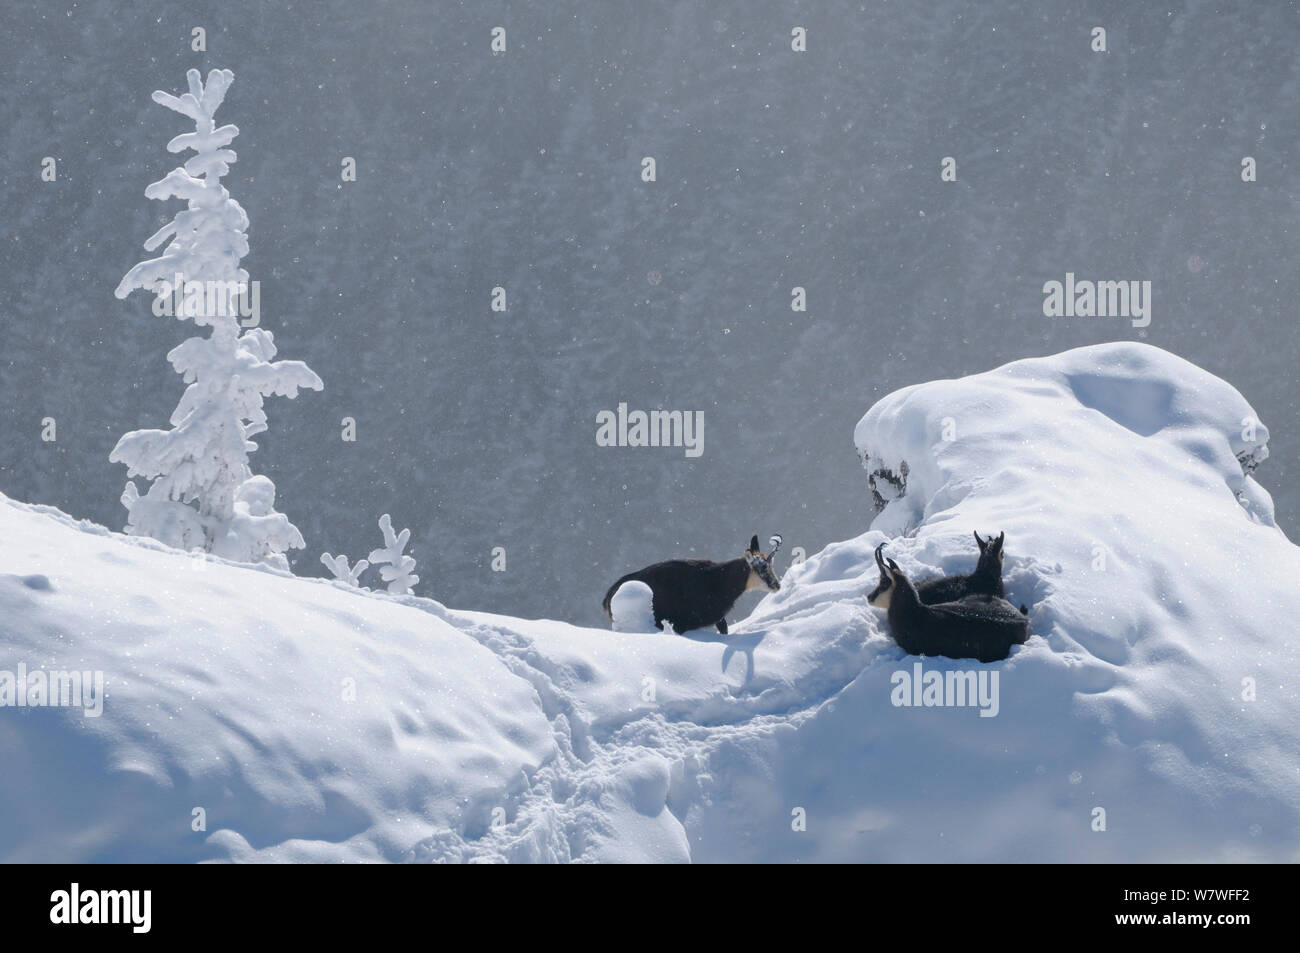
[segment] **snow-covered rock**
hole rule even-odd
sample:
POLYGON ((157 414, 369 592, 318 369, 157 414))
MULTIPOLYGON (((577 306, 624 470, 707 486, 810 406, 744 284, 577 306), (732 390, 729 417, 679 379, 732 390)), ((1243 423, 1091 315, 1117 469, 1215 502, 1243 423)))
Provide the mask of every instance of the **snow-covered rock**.
POLYGON ((421 861, 952 860, 1114 861, 1300 859, 1300 717, 1295 630, 1300 613, 1300 551, 1273 525, 1269 496, 1250 473, 1266 456, 1267 431, 1232 386, 1152 346, 1120 343, 1019 362, 962 380, 925 383, 885 397, 860 422, 855 438, 883 507, 870 530, 806 559, 727 636, 606 631, 445 608, 438 604, 179 553, 0 499, 0 668, 102 670, 107 694, 99 718, 66 708, 0 709, 0 759, 25 769, 0 772, 0 859, 376 859, 421 861), (908 657, 890 639, 885 616, 865 603, 878 578, 871 552, 880 543, 915 579, 974 567, 973 531, 1006 533, 1007 596, 1030 607, 1031 639, 1001 664, 908 657), (931 676, 969 673, 994 704, 912 706, 931 676), (192 831, 194 809, 204 809, 207 830, 192 831))
POLYGON ((612 628, 620 632, 638 632, 647 633, 657 631, 654 618, 653 603, 653 592, 648 584, 637 580, 630 580, 619 587, 610 600, 612 628))
MULTIPOLYGON (((1300 552, 1273 523, 1270 497, 1250 474, 1267 455, 1268 431, 1233 387, 1167 352, 1137 343, 1081 348, 1050 358, 1016 362, 985 374, 905 388, 878 402, 856 427, 856 444, 870 476, 901 474, 869 533, 810 558, 748 621, 749 627, 779 624, 826 597, 847 602, 876 583, 872 550, 879 541, 913 578, 970 570, 975 562, 971 531, 1007 532, 1005 577, 1010 600, 1030 606, 1031 641, 998 666, 927 659, 925 670, 1000 669, 1000 712, 982 721, 963 709, 886 707, 887 675, 901 666, 868 667, 835 701, 840 717, 815 716, 788 759, 764 763, 764 774, 793 777, 810 770, 845 714, 860 723, 858 748, 840 751, 840 772, 810 816, 834 814, 833 830, 864 816, 861 855, 895 859, 1190 860, 1300 857, 1300 704, 1295 637, 1300 608, 1300 552)), ((821 856, 857 857, 859 848, 845 845, 821 856)))

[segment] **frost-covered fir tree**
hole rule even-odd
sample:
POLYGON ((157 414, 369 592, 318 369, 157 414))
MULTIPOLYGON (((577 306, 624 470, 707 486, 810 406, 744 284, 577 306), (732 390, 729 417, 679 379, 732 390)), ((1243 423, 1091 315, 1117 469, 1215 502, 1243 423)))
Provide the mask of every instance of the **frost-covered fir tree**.
POLYGON ((247 455, 257 448, 251 438, 267 428, 262 399, 274 395, 295 398, 299 388, 321 390, 323 381, 301 361, 273 361, 276 351, 271 332, 259 328, 243 329, 236 303, 248 287, 248 275, 239 262, 248 252, 247 215, 220 182, 237 156, 228 147, 239 132, 235 125, 216 126, 214 116, 234 78, 230 70, 211 70, 205 85, 197 69, 187 71, 189 92, 178 97, 156 90, 152 100, 193 120, 196 130, 174 137, 166 146, 171 153, 191 150, 196 154, 145 190, 148 199, 186 199, 188 206, 144 243, 150 253, 170 239, 161 256, 134 265, 114 291, 122 299, 138 288, 177 298, 176 318, 212 328, 209 336, 188 338, 167 355, 188 386, 170 419, 173 430, 136 430, 121 437, 109 459, 127 464, 129 477, 141 476, 152 482, 143 496, 131 478, 121 498, 128 511, 126 530, 185 550, 198 549, 241 562, 266 562, 287 570, 286 550, 305 546, 299 530, 274 509, 275 487, 270 479, 252 474, 247 455))
POLYGON ((416 559, 403 553, 410 537, 410 528, 402 530, 399 535, 394 532, 389 514, 384 514, 378 522, 385 540, 385 548, 373 550, 369 556, 370 564, 382 566, 380 572, 382 580, 388 583, 387 591, 396 594, 409 594, 414 585, 420 578, 412 573, 416 566, 416 559))

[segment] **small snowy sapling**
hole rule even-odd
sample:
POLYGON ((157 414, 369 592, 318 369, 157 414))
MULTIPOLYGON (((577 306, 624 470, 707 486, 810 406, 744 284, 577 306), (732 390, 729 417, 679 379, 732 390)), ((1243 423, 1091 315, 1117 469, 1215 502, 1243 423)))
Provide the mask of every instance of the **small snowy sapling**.
POLYGON ((359 587, 359 578, 370 565, 368 561, 364 559, 358 561, 353 567, 349 568, 348 559, 345 555, 332 556, 329 552, 321 554, 320 560, 330 570, 336 580, 342 581, 353 587, 359 587))
POLYGON ((409 594, 414 585, 420 578, 412 573, 416 565, 415 559, 403 553, 410 537, 410 529, 403 529, 400 534, 395 534, 393 530, 390 515, 385 513, 378 522, 385 539, 385 548, 373 550, 369 556, 370 563, 381 566, 381 578, 388 583, 388 592, 396 594, 409 594))

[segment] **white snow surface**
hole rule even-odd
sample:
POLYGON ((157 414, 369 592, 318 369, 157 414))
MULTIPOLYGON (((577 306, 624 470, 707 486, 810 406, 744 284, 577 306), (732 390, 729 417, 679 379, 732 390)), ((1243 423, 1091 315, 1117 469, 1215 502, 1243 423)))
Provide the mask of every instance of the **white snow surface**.
MULTIPOLYGON (((737 607, 731 635, 616 632, 448 609, 435 602, 177 552, 150 540, 122 536, 43 507, 0 499, 0 669, 102 670, 107 694, 100 718, 72 708, 0 708, 0 860, 121 861, 1135 861, 1300 860, 1300 727, 1295 620, 1300 617, 1300 551, 1273 525, 1268 494, 1244 470, 1264 460, 1268 433, 1230 384, 1149 345, 1115 343, 1012 364, 981 375, 908 387, 874 405, 854 434, 867 468, 908 474, 867 533, 829 547, 786 572, 781 590, 737 607), (872 553, 878 542, 915 579, 974 567, 973 531, 1006 533, 1007 597, 1030 608, 1031 640, 996 664, 905 656, 865 597, 878 580, 872 553), (895 707, 893 676, 920 663, 926 671, 996 671, 1000 697, 995 718, 966 707, 895 707)), ((611 579, 591 580, 597 601, 611 579)))

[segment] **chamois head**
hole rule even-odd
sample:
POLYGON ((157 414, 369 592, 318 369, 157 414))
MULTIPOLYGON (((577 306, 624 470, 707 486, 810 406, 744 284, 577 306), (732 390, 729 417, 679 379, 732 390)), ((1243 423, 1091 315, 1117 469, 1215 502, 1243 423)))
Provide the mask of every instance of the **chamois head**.
POLYGON ((880 580, 877 586, 868 596, 868 604, 888 611, 890 604, 893 588, 893 576, 882 555, 884 544, 882 543, 875 549, 875 557, 880 573, 880 580))
POLYGON ((770 538, 770 551, 766 554, 760 551, 758 537, 754 534, 743 556, 750 570, 746 590, 764 587, 772 591, 780 590, 780 582, 772 567, 772 561, 783 541, 781 535, 777 534, 770 538))
POLYGON ((982 539, 976 531, 974 536, 980 551, 980 555, 975 573, 986 572, 1000 579, 1003 563, 1003 545, 1006 533, 1002 532, 995 538, 982 539))

